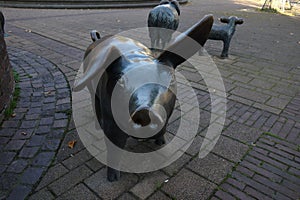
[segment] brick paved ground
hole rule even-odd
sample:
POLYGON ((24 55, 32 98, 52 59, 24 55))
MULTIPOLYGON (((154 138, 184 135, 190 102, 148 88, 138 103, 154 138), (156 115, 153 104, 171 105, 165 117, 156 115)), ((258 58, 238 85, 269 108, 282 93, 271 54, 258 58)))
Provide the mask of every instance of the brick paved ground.
MULTIPOLYGON (((195 88, 201 110, 201 116, 199 132, 192 145, 182 157, 170 166, 152 173, 136 174, 123 173, 121 180, 115 184, 107 182, 105 176, 105 167, 91 156, 81 143, 70 115, 70 90, 85 49, 90 42, 88 32, 92 29, 99 29, 102 35, 115 34, 121 31, 144 26, 146 21, 145 14, 149 9, 91 10, 30 10, 2 9, 7 17, 6 29, 10 34, 6 39, 13 68, 21 74, 21 99, 16 110, 17 116, 4 122, 0 130, 1 144, 0 170, 1 176, 1 197, 9 196, 13 199, 20 199, 28 195, 29 199, 109 199, 113 198, 124 199, 266 199, 300 199, 300 181, 300 135, 300 119, 299 115, 300 102, 299 83, 300 77, 299 42, 300 18, 260 12, 251 7, 226 1, 205 3, 200 1, 193 1, 182 9, 180 30, 184 30, 205 14, 212 13, 217 17, 224 15, 236 15, 245 18, 245 24, 238 27, 230 51, 231 55, 229 59, 223 60, 218 58, 221 48, 221 43, 211 41, 207 42, 207 48, 223 77, 228 97, 228 108, 225 127, 217 145, 209 155, 203 159, 198 159, 197 154, 209 123, 211 105, 209 94, 201 77, 195 75, 187 65, 179 68, 195 88), (72 140, 78 141, 73 149, 67 148, 67 143, 72 140), (21 132, 28 133, 22 136, 21 132)), ((178 109, 168 127, 168 139, 172 138, 178 124, 178 109)))
POLYGON ((18 84, 21 90, 19 102, 15 110, 16 116, 10 118, 2 123, 1 130, 1 198, 8 195, 8 199, 16 199, 26 197, 32 190, 42 176, 47 170, 55 156, 56 151, 57 151, 64 136, 65 130, 69 122, 68 116, 66 111, 70 109, 70 93, 68 84, 61 71, 51 63, 41 57, 24 50, 9 47, 10 59, 13 69, 19 74, 20 78, 18 84))

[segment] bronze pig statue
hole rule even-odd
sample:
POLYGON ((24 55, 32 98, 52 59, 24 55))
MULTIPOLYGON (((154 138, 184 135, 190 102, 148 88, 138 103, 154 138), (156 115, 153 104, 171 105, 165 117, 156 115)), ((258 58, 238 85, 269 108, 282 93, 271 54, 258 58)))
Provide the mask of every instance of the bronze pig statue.
POLYGON ((158 48, 159 46, 160 40, 162 44, 162 48, 165 48, 165 45, 168 44, 171 40, 173 31, 176 31, 179 25, 179 20, 180 12, 179 3, 175 0, 162 0, 159 5, 152 9, 149 14, 148 17, 149 36, 151 40, 151 48, 158 48), (156 27, 157 28, 152 28, 152 27, 156 27))
MULTIPOLYGON (((151 50, 142 44, 134 40, 120 36, 108 36, 101 38, 99 34, 92 34, 94 42, 87 48, 83 65, 84 72, 80 80, 75 83, 74 88, 75 92, 81 90, 87 86, 92 96, 94 96, 94 107, 98 121, 106 137, 107 155, 107 162, 118 162, 118 158, 114 155, 107 144, 107 140, 122 149, 125 147, 127 138, 131 136, 138 138, 150 138, 155 139, 157 144, 161 145, 165 143, 164 136, 168 120, 172 113, 174 108, 176 97, 175 93, 176 89, 175 72, 175 68, 197 52, 205 43, 207 39, 213 23, 213 17, 208 15, 176 38, 172 44, 156 58, 153 57, 151 50), (112 106, 113 96, 113 92, 116 87, 122 88, 117 92, 117 104, 121 104, 125 101, 125 107, 121 107, 116 111, 121 118, 122 122, 118 124, 113 113, 115 108, 112 106), (128 77, 131 79, 126 79, 125 75, 130 73, 134 69, 134 74, 128 77), (125 98, 129 94, 131 94, 127 104, 125 98), (162 80, 166 85, 155 84, 162 80), (148 131, 142 131, 144 127, 149 127, 148 131), (141 86, 144 81, 148 83, 141 86), (129 130, 135 133, 126 132, 129 130), (152 79, 154 83, 150 83, 152 79), (129 111, 129 115, 125 113, 129 111)), ((120 171, 107 166, 107 179, 110 181, 117 181, 120 177, 120 171)))

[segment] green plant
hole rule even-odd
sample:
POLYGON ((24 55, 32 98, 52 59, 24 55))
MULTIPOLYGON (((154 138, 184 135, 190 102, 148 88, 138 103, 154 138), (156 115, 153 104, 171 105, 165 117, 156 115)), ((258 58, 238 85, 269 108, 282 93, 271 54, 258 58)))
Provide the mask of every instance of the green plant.
POLYGON ((19 99, 20 93, 20 89, 19 84, 18 84, 20 80, 19 75, 14 69, 13 71, 13 75, 15 82, 15 87, 13 95, 13 98, 10 104, 6 109, 4 113, 4 119, 8 119, 9 117, 13 115, 13 112, 17 105, 17 103, 19 99))
POLYGON ((269 132, 265 132, 264 134, 278 139, 281 140, 285 140, 283 138, 279 137, 279 136, 269 132))
POLYGON ((156 189, 158 189, 162 187, 162 183, 156 183, 156 189))

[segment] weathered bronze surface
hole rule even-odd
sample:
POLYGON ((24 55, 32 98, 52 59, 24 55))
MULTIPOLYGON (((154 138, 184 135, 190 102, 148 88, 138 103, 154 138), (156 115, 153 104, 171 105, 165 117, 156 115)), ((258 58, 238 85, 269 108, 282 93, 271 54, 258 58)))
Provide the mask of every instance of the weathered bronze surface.
MULTIPOLYGON (((128 106, 117 111, 120 116, 125 116, 128 111, 130 115, 129 119, 124 119, 124 127, 133 125, 132 129, 135 133, 135 138, 145 133, 139 132, 141 127, 152 126, 153 132, 158 134, 140 137, 143 138, 151 138, 155 139, 157 144, 161 145, 165 143, 163 135, 165 132, 166 126, 174 108, 176 97, 174 93, 176 90, 176 82, 174 72, 175 68, 187 59, 195 54, 205 43, 207 39, 213 23, 213 17, 210 15, 205 17, 185 32, 178 36, 174 42, 163 52, 156 58, 153 57, 151 50, 142 44, 134 40, 125 37, 117 36, 107 36, 100 39, 100 34, 91 33, 91 38, 96 41, 88 47, 85 54, 85 60, 83 65, 84 71, 83 75, 79 81, 75 84, 74 91, 80 90, 87 86, 94 100, 94 107, 98 121, 106 136, 112 143, 123 149, 129 136, 117 125, 112 113, 112 94, 115 87, 121 87, 122 89, 118 95, 118 101, 122 103, 122 98, 128 94, 132 94, 128 106), (163 81, 168 83, 167 86, 153 83, 148 83, 140 87, 131 83, 140 83, 150 80, 157 82, 163 81), (130 76, 131 80, 127 80, 125 75, 134 70, 143 76, 130 76), (198 45, 190 45, 191 38, 198 45), (164 108, 165 112, 158 108, 164 108)), ((115 181, 119 179, 120 175, 119 171, 108 167, 107 177, 109 181, 115 181)), ((109 145, 107 145, 108 162, 117 162, 115 157, 110 155, 109 145)))

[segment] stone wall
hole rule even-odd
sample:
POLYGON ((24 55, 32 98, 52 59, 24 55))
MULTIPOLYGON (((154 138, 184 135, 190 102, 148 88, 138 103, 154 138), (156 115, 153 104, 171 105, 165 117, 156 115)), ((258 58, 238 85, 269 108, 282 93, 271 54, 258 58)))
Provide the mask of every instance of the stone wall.
POLYGON ((9 105, 12 95, 14 87, 14 83, 12 69, 9 60, 6 48, 6 44, 4 40, 4 18, 2 13, 0 10, 0 24, 1 22, 0 31, 0 122, 3 120, 5 108, 9 105))

